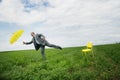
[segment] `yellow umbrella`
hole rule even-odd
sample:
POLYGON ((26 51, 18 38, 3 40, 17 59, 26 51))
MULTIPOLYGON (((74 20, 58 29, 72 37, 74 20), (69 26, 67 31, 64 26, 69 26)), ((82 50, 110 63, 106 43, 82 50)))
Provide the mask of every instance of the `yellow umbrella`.
POLYGON ((23 34, 24 30, 16 30, 18 31, 14 32, 10 39, 10 44, 12 44, 17 41, 22 34, 23 34))

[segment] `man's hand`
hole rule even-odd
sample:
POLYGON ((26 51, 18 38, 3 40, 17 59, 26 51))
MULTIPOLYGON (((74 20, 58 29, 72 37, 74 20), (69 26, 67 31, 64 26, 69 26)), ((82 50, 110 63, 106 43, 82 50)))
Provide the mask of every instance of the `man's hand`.
POLYGON ((27 44, 24 42, 23 40, 23 44, 27 44))

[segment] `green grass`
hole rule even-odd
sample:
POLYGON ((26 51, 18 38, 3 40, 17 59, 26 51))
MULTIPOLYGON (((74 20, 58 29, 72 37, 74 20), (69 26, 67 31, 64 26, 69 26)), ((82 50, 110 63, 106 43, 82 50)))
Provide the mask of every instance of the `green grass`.
POLYGON ((50 49, 46 49, 46 53, 47 59, 46 61, 42 60, 42 58, 40 52, 41 51, 30 50, 14 51, 4 52, 0 52, 0 80, 120 80, 120 44, 110 44, 108 45, 104 45, 94 46, 94 53, 95 55, 93 56, 89 54, 88 53, 86 57, 82 54, 81 50, 85 47, 77 47, 65 48, 62 50, 50 49))

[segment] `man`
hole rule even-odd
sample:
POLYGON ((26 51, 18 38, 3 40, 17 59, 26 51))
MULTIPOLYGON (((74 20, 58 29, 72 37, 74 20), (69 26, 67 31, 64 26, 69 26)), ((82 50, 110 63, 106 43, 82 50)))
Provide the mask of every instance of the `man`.
POLYGON ((23 40, 23 44, 27 44, 25 45, 32 44, 33 43, 36 50, 38 50, 40 47, 41 51, 41 52, 43 59, 46 59, 45 52, 45 46, 51 47, 62 50, 63 49, 59 46, 52 44, 51 44, 46 40, 44 35, 40 34, 36 34, 33 32, 31 32, 31 36, 33 37, 31 41, 29 42, 24 42, 23 40))

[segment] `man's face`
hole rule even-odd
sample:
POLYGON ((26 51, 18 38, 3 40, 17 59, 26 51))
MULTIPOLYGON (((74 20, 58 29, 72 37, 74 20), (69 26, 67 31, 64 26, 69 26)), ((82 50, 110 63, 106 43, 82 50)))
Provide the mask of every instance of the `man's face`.
POLYGON ((35 33, 33 32, 32 31, 31 36, 34 37, 35 33))

